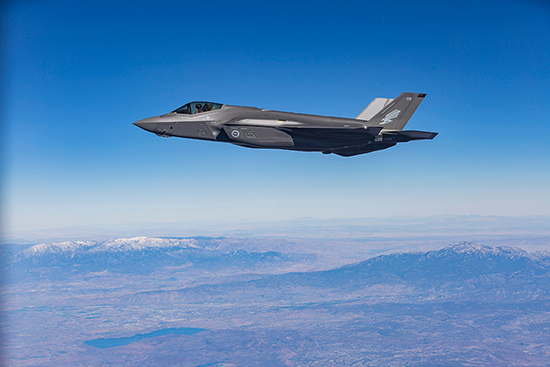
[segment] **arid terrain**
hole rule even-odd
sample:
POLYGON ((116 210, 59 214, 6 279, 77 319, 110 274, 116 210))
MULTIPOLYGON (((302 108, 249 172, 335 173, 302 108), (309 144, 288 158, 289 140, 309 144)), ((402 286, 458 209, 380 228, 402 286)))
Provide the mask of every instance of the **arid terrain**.
MULTIPOLYGON (((451 366, 545 365, 550 358, 550 256, 542 252, 528 252, 516 248, 462 243, 426 252, 397 252, 343 265, 345 256, 329 261, 315 252, 253 251, 265 245, 282 251, 290 247, 288 240, 217 238, 172 239, 138 237, 100 242, 84 241, 15 246, 3 253, 4 272, 11 275, 3 288, 4 364, 11 366, 177 365, 182 366, 397 366, 428 365, 451 366)), ((305 250, 304 241, 293 248, 305 250)))

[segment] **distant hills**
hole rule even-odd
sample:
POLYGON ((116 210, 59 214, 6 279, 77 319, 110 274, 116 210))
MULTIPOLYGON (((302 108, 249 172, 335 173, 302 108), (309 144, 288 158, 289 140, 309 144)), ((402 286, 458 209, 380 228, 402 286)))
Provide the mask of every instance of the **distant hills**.
MULTIPOLYGON (((252 251, 246 238, 158 238, 136 237, 102 241, 73 241, 42 244, 3 252, 2 264, 10 281, 3 282, 4 296, 10 296, 5 313, 9 321, 6 342, 13 357, 30 365, 56 366, 77 364, 84 360, 91 365, 125 365, 131 360, 133 364, 147 366, 170 365, 198 366, 202 365, 405 366, 548 366, 550 327, 550 253, 530 252, 506 246, 489 246, 465 242, 430 251, 389 253, 328 270, 312 271, 317 265, 315 255, 290 253, 282 251, 252 251), (139 338, 131 343, 104 349, 93 348, 89 342, 95 340, 122 340, 132 336, 157 335, 150 338, 139 338), (160 335, 164 329, 199 328, 204 331, 191 335, 160 335)), ((280 239, 266 239, 265 248, 276 246, 280 239)))
POLYGON ((213 270, 231 268, 250 271, 260 268, 277 266, 298 261, 308 261, 312 256, 295 254, 284 254, 272 251, 264 252, 251 252, 243 250, 223 251, 219 250, 215 239, 203 238, 191 238, 179 239, 135 237, 114 239, 102 242, 90 241, 70 241, 36 245, 15 253, 7 259, 5 266, 8 270, 16 269, 19 274, 24 273, 28 275, 39 274, 43 276, 49 274, 61 275, 69 270, 81 272, 101 271, 108 270, 114 272, 148 273, 167 267, 176 267, 213 270))
POLYGON ((388 279, 418 283, 424 282, 458 281, 478 277, 498 274, 511 276, 524 273, 533 274, 546 273, 550 268, 550 253, 529 253, 520 249, 505 247, 492 247, 464 242, 459 244, 449 246, 442 249, 428 252, 400 253, 379 256, 359 263, 320 273, 327 278, 343 277, 360 278, 368 282, 376 282, 388 279))
MULTIPOLYGON (((249 270, 259 265, 290 262, 311 261, 313 255, 295 254, 286 254, 274 251, 260 252, 251 252, 243 250, 224 251, 220 248, 218 239, 206 238, 160 238, 134 237, 114 239, 102 242, 90 241, 70 241, 36 245, 17 252, 7 259, 5 266, 11 267, 15 266, 29 270, 33 268, 51 268, 78 267, 82 271, 97 271, 103 269, 121 272, 154 270, 168 266, 186 266, 200 268, 242 267, 249 270)), ((483 277, 488 278, 498 276, 544 276, 550 270, 550 252, 530 253, 521 249, 502 246, 488 246, 464 242, 437 250, 425 252, 405 252, 379 256, 357 263, 330 270, 313 272, 279 275, 280 281, 294 279, 304 284, 355 287, 369 284, 389 282, 410 282, 418 284, 448 281, 461 281, 483 277)))
POLYGON ((378 256, 362 262, 326 271, 282 274, 255 281, 256 286, 275 288, 283 288, 292 285, 307 287, 330 289, 349 294, 355 292, 362 295, 376 295, 381 290, 380 286, 389 286, 393 288, 392 294, 396 296, 401 295, 412 296, 421 301, 426 299, 485 300, 489 297, 492 301, 543 300, 550 299, 550 253, 529 253, 520 249, 507 247, 492 247, 468 243, 461 243, 433 251, 410 253, 400 253, 378 256))
MULTIPOLYGON (((244 273, 259 271, 265 275, 251 281, 241 282, 235 281, 201 287, 222 287, 227 293, 234 289, 270 289, 274 298, 281 289, 305 288, 322 289, 351 297, 359 297, 386 294, 390 290, 393 297, 421 297, 420 299, 442 299, 447 298, 467 300, 484 299, 489 295, 495 300, 526 300, 547 299, 550 295, 550 253, 530 253, 520 249, 508 247, 494 247, 464 242, 433 251, 396 253, 374 257, 361 262, 325 271, 283 272, 292 265, 309 263, 314 259, 314 255, 298 254, 286 254, 274 251, 264 252, 250 252, 243 250, 222 251, 218 240, 207 238, 188 238, 180 239, 135 237, 109 240, 102 242, 86 241, 64 242, 36 245, 15 253, 5 266, 9 269, 15 269, 23 278, 35 275, 56 277, 73 275, 77 273, 108 271, 116 273, 146 274, 157 271, 224 271, 231 269, 244 273)), ((185 288, 174 292, 193 293, 194 289, 185 288)))
MULTIPOLYGON (((109 240, 102 242, 86 241, 64 242, 36 245, 16 253, 3 265, 8 271, 15 270, 22 280, 34 275, 60 277, 81 273, 107 271, 118 273, 148 274, 157 271, 217 271, 236 270, 242 273, 259 271, 265 275, 242 284, 237 281, 204 287, 223 287, 227 292, 232 289, 265 288, 272 289, 275 295, 279 290, 294 287, 329 290, 337 293, 362 296, 376 294, 376 289, 391 289, 394 296, 413 296, 433 299, 456 298, 467 300, 482 299, 489 294, 496 300, 508 300, 521 298, 525 300, 547 299, 550 295, 550 253, 530 253, 520 249, 508 247, 494 247, 464 242, 433 251, 397 253, 379 256, 357 263, 325 271, 283 272, 293 265, 310 263, 316 256, 304 254, 286 254, 274 251, 264 252, 250 252, 243 250, 224 251, 219 248, 218 241, 207 238, 190 238, 180 239, 135 237, 109 240)), ((176 292, 194 292, 186 288, 176 292)))

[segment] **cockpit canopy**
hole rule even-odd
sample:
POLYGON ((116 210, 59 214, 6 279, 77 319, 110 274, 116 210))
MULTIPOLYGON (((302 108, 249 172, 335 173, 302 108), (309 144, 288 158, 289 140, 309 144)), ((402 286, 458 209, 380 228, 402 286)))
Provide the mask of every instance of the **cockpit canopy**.
POLYGON ((208 102, 191 102, 173 111, 173 113, 186 114, 195 114, 219 109, 224 105, 216 103, 208 102))

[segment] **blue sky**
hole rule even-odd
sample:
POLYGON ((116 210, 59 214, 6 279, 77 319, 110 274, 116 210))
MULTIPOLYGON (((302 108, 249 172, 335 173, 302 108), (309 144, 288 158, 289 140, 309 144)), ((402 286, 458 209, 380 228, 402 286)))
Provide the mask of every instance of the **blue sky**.
POLYGON ((454 214, 465 215, 550 215, 550 117, 550 6, 541 1, 384 2, 283 2, 213 1, 189 2, 13 1, 3 7, 4 83, 2 195, 3 227, 8 234, 72 227, 126 226, 137 223, 248 220, 285 220, 298 217, 345 218, 454 214), (131 125, 136 120, 168 112, 190 101, 200 100, 322 115, 355 117, 376 97, 392 98, 404 91, 428 94, 406 128, 440 133, 433 141, 413 142, 375 153, 349 158, 311 153, 247 149, 227 144, 157 137, 131 125))

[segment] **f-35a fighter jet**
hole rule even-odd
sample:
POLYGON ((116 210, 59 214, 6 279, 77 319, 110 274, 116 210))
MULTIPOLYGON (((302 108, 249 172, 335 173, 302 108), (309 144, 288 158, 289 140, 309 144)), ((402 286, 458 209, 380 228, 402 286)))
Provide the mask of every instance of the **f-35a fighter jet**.
POLYGON ((226 142, 250 148, 263 148, 321 152, 327 154, 333 153, 342 156, 352 156, 389 148, 399 143, 414 140, 433 139, 438 133, 409 130, 402 130, 426 95, 415 93, 403 93, 394 99, 377 98, 355 119, 284 112, 248 107, 227 105, 208 102, 191 102, 167 114, 148 118, 135 122, 138 127, 164 137, 176 136, 186 138, 226 142))

